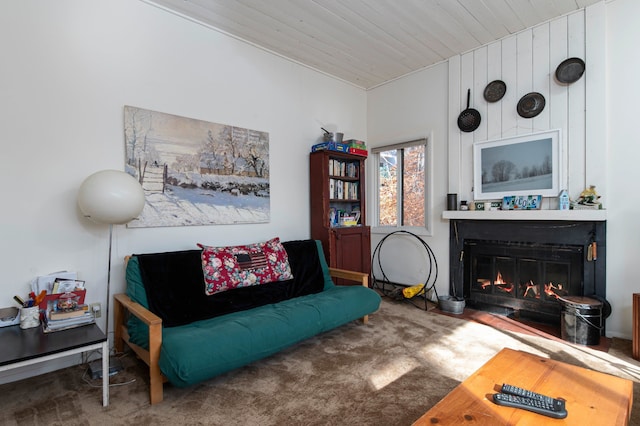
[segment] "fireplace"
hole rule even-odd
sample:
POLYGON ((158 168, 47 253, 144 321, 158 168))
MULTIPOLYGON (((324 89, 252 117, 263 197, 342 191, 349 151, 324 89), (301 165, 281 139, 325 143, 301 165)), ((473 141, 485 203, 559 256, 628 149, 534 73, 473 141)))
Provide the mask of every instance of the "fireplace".
POLYGON ((606 296, 605 263, 606 255, 605 232, 606 221, 562 221, 478 220, 455 220, 450 220, 450 266, 451 288, 455 295, 464 296, 467 306, 477 309, 518 316, 548 323, 560 324, 562 304, 558 299, 567 296, 588 296, 603 300, 606 296))

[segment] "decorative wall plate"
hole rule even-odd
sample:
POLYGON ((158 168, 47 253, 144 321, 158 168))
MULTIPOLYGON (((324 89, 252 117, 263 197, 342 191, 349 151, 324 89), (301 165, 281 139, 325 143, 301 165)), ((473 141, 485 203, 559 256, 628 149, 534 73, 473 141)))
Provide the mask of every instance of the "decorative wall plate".
POLYGON ((585 62, 581 59, 576 57, 572 57, 565 60, 559 64, 555 72, 556 78, 560 83, 569 84, 573 83, 580 79, 583 74, 585 70, 585 62))
POLYGON ((484 99, 488 102, 496 102, 500 100, 505 95, 507 87, 503 80, 494 80, 488 84, 485 88, 484 93, 484 99))
POLYGON ((536 116, 541 113, 544 108, 546 103, 545 99, 543 95, 537 92, 532 92, 523 96, 519 101, 517 105, 517 111, 520 116, 524 118, 532 118, 536 116))

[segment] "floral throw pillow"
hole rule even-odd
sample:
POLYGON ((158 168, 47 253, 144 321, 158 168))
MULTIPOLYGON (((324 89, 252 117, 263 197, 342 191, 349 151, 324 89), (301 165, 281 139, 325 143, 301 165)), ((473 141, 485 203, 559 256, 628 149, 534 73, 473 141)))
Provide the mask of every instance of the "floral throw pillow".
POLYGON ((213 247, 197 244, 203 250, 201 254, 205 285, 205 293, 209 295, 239 287, 244 287, 263 284, 271 282, 288 280, 293 278, 286 251, 277 237, 268 241, 249 245, 222 247, 213 247))

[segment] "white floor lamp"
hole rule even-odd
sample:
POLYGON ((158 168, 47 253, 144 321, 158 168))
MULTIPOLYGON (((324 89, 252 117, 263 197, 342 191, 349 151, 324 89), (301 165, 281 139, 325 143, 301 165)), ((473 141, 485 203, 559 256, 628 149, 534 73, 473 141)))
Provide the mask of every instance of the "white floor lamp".
POLYGON ((113 224, 125 224, 136 218, 143 210, 145 203, 144 191, 138 181, 132 176, 122 171, 114 170, 104 170, 95 173, 86 178, 80 187, 78 195, 78 205, 84 216, 97 223, 109 225, 109 242, 106 309, 105 320, 105 335, 109 338, 109 319, 111 268, 113 224))

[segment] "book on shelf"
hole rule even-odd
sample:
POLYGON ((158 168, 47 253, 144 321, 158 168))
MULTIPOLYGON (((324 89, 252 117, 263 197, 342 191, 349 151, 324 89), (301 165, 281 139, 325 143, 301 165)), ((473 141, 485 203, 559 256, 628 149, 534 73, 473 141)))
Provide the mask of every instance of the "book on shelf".
POLYGON ((337 191, 336 198, 339 199, 343 199, 344 197, 344 182, 342 181, 337 181, 337 191))
POLYGON ((353 161, 345 160, 330 159, 328 163, 329 165, 329 175, 332 176, 338 177, 359 178, 358 174, 359 172, 357 163, 353 161))

